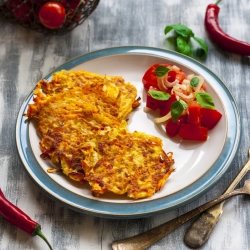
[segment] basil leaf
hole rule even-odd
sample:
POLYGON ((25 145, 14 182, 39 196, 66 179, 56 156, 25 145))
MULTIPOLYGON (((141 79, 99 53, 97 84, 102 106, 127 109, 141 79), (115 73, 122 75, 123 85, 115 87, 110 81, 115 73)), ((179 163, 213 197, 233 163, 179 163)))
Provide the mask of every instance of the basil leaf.
POLYGON ((205 41, 197 37, 193 37, 194 40, 199 44, 203 51, 202 55, 201 53, 201 58, 204 59, 205 59, 208 53, 208 47, 205 41))
POLYGON ((177 51, 188 56, 192 55, 191 54, 191 48, 190 46, 184 38, 180 36, 178 36, 176 42, 177 40, 177 51))
MULTIPOLYGON (((164 31, 165 35, 171 31, 172 30, 176 31, 175 32, 175 36, 176 34, 178 35, 172 38, 173 39, 174 39, 177 45, 178 46, 173 49, 183 54, 193 57, 197 59, 205 59, 208 53, 208 47, 205 41, 199 38, 194 35, 193 31, 186 26, 181 24, 172 24, 174 25, 169 25, 165 27, 164 31), (199 44, 199 48, 193 47, 193 43, 190 43, 190 38, 192 38, 199 44), (191 48, 193 48, 193 52, 192 50, 191 48)), ((167 47, 169 43, 171 48, 172 47, 172 40, 170 41, 166 41, 168 42, 167 47)))
POLYGON ((163 100, 161 101, 166 100, 167 100, 169 99, 171 95, 165 92, 159 91, 149 91, 148 94, 153 98, 157 100, 163 100))
POLYGON ((198 77, 193 77, 190 81, 190 85, 193 87, 197 87, 199 85, 199 81, 200 81, 198 77))
POLYGON ((182 100, 179 100, 179 101, 185 110, 188 106, 187 103, 182 100))
POLYGON ((166 35, 168 33, 172 30, 173 30, 173 28, 171 24, 170 26, 166 26, 164 30, 164 34, 166 35))
POLYGON ((180 100, 178 101, 176 101, 172 103, 171 108, 171 112, 172 120, 175 122, 181 115, 183 111, 183 110, 187 108, 187 104, 184 101, 180 100))
POLYGON ((191 29, 190 29, 184 25, 180 24, 176 24, 178 25, 170 25, 165 27, 164 31, 165 35, 170 31, 173 29, 176 33, 185 38, 189 38, 194 36, 194 34, 191 29))
POLYGON ((212 97, 209 93, 205 92, 199 92, 196 94, 196 98, 198 102, 199 102, 202 107, 209 109, 215 109, 215 107, 212 97))
POLYGON ((161 77, 162 77, 167 74, 170 70, 170 69, 164 66, 161 65, 159 66, 155 69, 155 72, 156 76, 161 77))

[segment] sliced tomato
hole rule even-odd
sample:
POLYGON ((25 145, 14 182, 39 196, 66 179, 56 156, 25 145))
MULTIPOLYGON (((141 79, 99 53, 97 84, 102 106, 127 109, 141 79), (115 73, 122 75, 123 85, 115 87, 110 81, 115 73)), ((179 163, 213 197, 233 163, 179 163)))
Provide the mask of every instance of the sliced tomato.
POLYGON ((186 79, 186 74, 182 71, 184 70, 179 69, 181 70, 176 74, 176 76, 175 80, 178 80, 181 84, 183 80, 186 79))
MULTIPOLYGON (((159 89, 158 85, 157 78, 155 71, 158 66, 164 66, 170 69, 174 66, 170 64, 154 64, 146 71, 142 79, 143 84, 146 89, 149 89, 150 87, 151 86, 155 88, 159 89)), ((168 78, 167 78, 169 82, 174 82, 176 79, 180 81, 178 82, 182 82, 186 77, 185 73, 180 69, 179 72, 173 71, 175 70, 170 70, 168 73, 168 78)))
POLYGON ((194 124, 199 125, 201 124, 201 107, 199 103, 193 102, 188 105, 188 120, 190 124, 194 124))
POLYGON ((146 101, 146 107, 151 108, 149 109, 156 110, 161 109, 162 106, 166 106, 168 102, 168 100, 159 100, 155 99, 148 93, 147 92, 146 101))
POLYGON ((182 124, 180 127, 179 133, 178 134, 181 138, 189 140, 206 141, 208 136, 208 129, 207 127, 203 127, 199 125, 191 124, 182 124))
POLYGON ((154 99, 152 96, 147 93, 146 100, 146 107, 149 108, 153 110, 157 110, 159 105, 159 103, 158 105, 159 100, 154 99))
POLYGON ((177 72, 175 71, 169 71, 168 74, 168 78, 167 78, 169 82, 174 82, 176 78, 177 74, 177 72))
POLYGON ((214 109, 210 109, 202 108, 201 111, 201 124, 209 129, 211 129, 215 127, 221 118, 222 116, 222 114, 218 111, 214 109))
POLYGON ((187 115, 182 115, 184 116, 180 116, 174 123, 172 119, 170 119, 168 120, 166 126, 166 133, 171 137, 172 137, 176 136, 179 132, 181 125, 187 123, 187 115))
POLYGON ((151 66, 145 73, 142 79, 142 82, 145 88, 148 89, 151 87, 153 87, 157 89, 158 89, 157 78, 156 74, 155 73, 155 69, 161 64, 155 64, 151 66))
POLYGON ((161 104, 159 108, 160 110, 160 116, 164 116, 168 114, 170 112, 172 103, 176 101, 177 101, 176 97, 175 95, 171 95, 171 97, 166 101, 168 102, 162 103, 161 104))

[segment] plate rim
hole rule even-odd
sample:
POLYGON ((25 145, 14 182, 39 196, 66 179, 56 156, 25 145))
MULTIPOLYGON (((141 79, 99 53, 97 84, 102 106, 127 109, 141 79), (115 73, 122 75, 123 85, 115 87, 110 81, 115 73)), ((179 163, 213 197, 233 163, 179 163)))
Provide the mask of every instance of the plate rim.
POLYGON ((232 112, 236 119, 234 123, 236 128, 233 132, 228 123, 228 133, 230 132, 234 138, 233 144, 226 135, 225 143, 221 153, 218 158, 208 171, 196 181, 178 192, 162 198, 155 200, 138 203, 124 203, 118 204, 112 203, 94 200, 89 200, 86 198, 73 193, 61 186, 45 174, 43 169, 37 170, 44 180, 50 184, 45 184, 41 183, 41 179, 36 176, 32 170, 32 164, 38 164, 34 156, 30 155, 29 151, 24 151, 24 146, 26 150, 31 149, 27 131, 29 129, 25 123, 24 112, 30 100, 33 96, 33 88, 24 100, 19 111, 16 122, 16 144, 19 156, 23 164, 26 171, 33 182, 44 192, 53 199, 60 202, 70 208, 77 211, 100 217, 113 218, 140 218, 154 215, 173 210, 185 205, 191 202, 207 192, 220 180, 230 167, 234 159, 238 149, 241 138, 241 117, 235 99, 223 81, 213 72, 204 65, 198 61, 174 51, 159 48, 142 46, 118 46, 94 51, 80 55, 69 60, 55 68, 43 78, 49 78, 53 73, 62 69, 70 69, 88 61, 103 57, 114 55, 118 55, 135 54, 151 56, 158 56, 167 59, 169 55, 180 58, 197 65, 202 68, 215 78, 224 91, 232 106, 230 112, 232 112), (26 140, 22 140, 24 134, 26 140), (221 165, 216 171, 217 165, 221 165), (173 197, 175 200, 170 201, 173 197), (84 206, 82 202, 84 199, 84 206))

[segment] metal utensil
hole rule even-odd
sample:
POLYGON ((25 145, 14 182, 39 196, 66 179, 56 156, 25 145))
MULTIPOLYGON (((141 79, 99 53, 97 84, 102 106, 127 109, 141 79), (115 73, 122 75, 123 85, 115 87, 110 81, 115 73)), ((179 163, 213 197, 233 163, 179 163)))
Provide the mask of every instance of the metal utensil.
POLYGON ((126 239, 113 242, 112 247, 113 250, 143 250, 150 246, 157 241, 175 229, 194 217, 213 206, 220 203, 229 198, 233 196, 239 195, 246 194, 250 195, 250 179, 246 181, 245 180, 245 184, 243 188, 237 189, 230 192, 222 195, 215 199, 184 214, 172 220, 150 230, 135 236, 126 239))
MULTIPOLYGON (((184 237, 184 241, 186 245, 192 248, 197 248, 202 246, 208 239, 214 227, 215 227, 223 212, 223 208, 224 202, 221 203, 211 208, 210 208, 200 215, 200 216, 190 227, 187 231, 184 237)), ((234 189, 237 185, 250 169, 250 148, 248 151, 248 159, 244 165, 241 170, 230 185, 226 190, 224 193, 228 193, 234 189)))

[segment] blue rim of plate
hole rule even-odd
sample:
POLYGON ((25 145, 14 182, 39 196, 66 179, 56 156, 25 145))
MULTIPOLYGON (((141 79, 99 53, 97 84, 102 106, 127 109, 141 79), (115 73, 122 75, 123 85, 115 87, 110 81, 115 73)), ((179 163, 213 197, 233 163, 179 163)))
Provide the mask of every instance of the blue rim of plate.
POLYGON ((184 189, 165 197, 155 200, 147 200, 146 202, 132 203, 112 203, 95 200, 91 200, 73 193, 61 186, 48 176, 38 163, 33 154, 29 140, 28 125, 26 119, 23 115, 26 111, 29 103, 33 96, 33 89, 24 101, 21 107, 17 118, 16 127, 16 142, 19 155, 28 174, 35 184, 50 197, 55 200, 76 211, 100 217, 111 218, 140 218, 154 215, 173 210, 191 202, 207 192, 220 180, 229 168, 237 152, 241 137, 241 118, 235 100, 227 87, 217 76, 201 63, 191 58, 173 51, 151 47, 137 46, 125 46, 121 47, 114 47, 91 52, 74 58, 55 69, 43 78, 49 79, 54 72, 64 69, 69 70, 81 64, 95 59, 113 55, 123 55, 127 54, 153 56, 178 61, 184 64, 189 63, 188 67, 193 68, 199 67, 200 70, 212 77, 216 85, 216 90, 222 99, 223 103, 227 108, 228 126, 228 130, 224 146, 219 157, 207 172, 199 179, 184 189))

